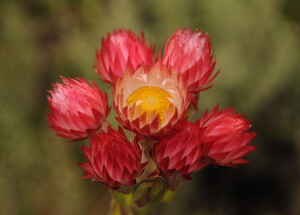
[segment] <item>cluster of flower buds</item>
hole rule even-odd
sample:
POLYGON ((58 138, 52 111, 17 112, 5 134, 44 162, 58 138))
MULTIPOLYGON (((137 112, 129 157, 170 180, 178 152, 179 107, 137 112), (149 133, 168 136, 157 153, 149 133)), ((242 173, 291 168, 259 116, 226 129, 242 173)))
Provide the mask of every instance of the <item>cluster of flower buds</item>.
POLYGON ((84 178, 90 178, 94 181, 100 182, 113 189, 132 186, 143 180, 159 177, 169 184, 174 173, 181 176, 184 181, 191 179, 191 174, 210 164, 224 166, 234 166, 246 163, 245 155, 256 148, 249 143, 255 136, 255 132, 249 132, 250 122, 238 113, 234 113, 233 108, 219 110, 218 105, 210 112, 206 111, 202 117, 194 122, 188 120, 189 108, 198 108, 197 99, 200 93, 212 86, 212 82, 219 72, 214 72, 216 60, 211 50, 211 43, 208 35, 197 30, 181 29, 177 30, 166 42, 163 55, 154 56, 154 46, 146 44, 143 34, 139 37, 129 30, 120 29, 110 34, 102 40, 102 47, 96 51, 95 71, 103 81, 110 84, 113 88, 113 107, 118 116, 117 121, 127 130, 131 132, 131 141, 120 127, 117 131, 104 123, 110 110, 106 93, 101 92, 94 82, 88 82, 80 78, 75 79, 62 77, 62 83, 56 83, 48 98, 49 109, 48 118, 50 126, 58 136, 74 141, 90 138, 90 148, 83 146, 82 150, 88 162, 79 164, 85 172, 84 178))

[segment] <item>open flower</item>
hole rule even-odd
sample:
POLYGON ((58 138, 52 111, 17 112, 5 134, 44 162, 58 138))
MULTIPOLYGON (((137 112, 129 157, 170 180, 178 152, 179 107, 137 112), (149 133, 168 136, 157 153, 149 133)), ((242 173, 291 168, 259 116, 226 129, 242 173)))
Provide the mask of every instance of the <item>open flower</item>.
POLYGON ((207 34, 204 34, 200 31, 195 31, 192 34, 190 29, 185 30, 179 29, 173 33, 171 39, 168 39, 165 45, 164 54, 162 63, 168 67, 173 67, 176 72, 182 74, 184 79, 188 82, 189 90, 197 92, 209 88, 207 85, 211 83, 218 73, 212 76, 213 72, 216 62, 215 57, 211 53, 211 43, 207 34))
POLYGON ((49 89, 50 96, 48 96, 48 105, 51 112, 48 112, 48 119, 50 128, 54 130, 58 136, 74 141, 84 139, 90 136, 95 132, 100 129, 110 110, 108 103, 107 94, 102 93, 94 82, 87 83, 86 81, 81 78, 76 79, 60 77, 64 83, 57 83, 53 85, 53 91, 49 89))
POLYGON ((119 116, 117 119, 124 127, 138 134, 149 137, 156 137, 164 135, 174 127, 179 120, 183 118, 190 102, 190 97, 186 85, 181 78, 181 76, 169 70, 160 63, 156 63, 150 68, 144 65, 143 65, 134 73, 127 70, 122 80, 118 80, 114 89, 113 97, 114 99, 113 104, 115 110, 119 116))
POLYGON ((199 170, 210 163, 214 165, 229 166, 234 166, 238 164, 243 164, 249 162, 243 158, 247 154, 255 149, 255 146, 249 145, 256 134, 253 132, 247 132, 250 127, 250 122, 237 113, 233 113, 233 109, 223 109, 218 112, 218 107, 215 107, 209 114, 205 113, 201 119, 193 123, 185 121, 181 123, 176 129, 176 132, 168 134, 155 145, 153 149, 152 156, 156 162, 160 170, 163 175, 168 175, 175 171, 179 172, 188 179, 190 173, 192 173, 199 170))
POLYGON ((111 188, 116 189, 122 186, 131 186, 135 184, 137 178, 143 171, 146 164, 141 163, 142 156, 142 152, 139 145, 135 139, 131 144, 127 138, 123 130, 119 128, 118 132, 109 127, 107 133, 103 131, 98 135, 93 136, 90 141, 90 149, 82 145, 82 150, 88 162, 86 163, 78 163, 83 168, 85 172, 84 179, 89 178, 93 181, 97 181, 103 183, 111 188))
POLYGON ((144 35, 141 33, 141 39, 137 37, 134 33, 129 30, 120 29, 110 34, 108 34, 107 39, 102 38, 102 46, 99 52, 96 50, 96 59, 95 70, 104 81, 110 84, 114 85, 119 77, 123 78, 123 74, 126 68, 131 68, 134 72, 142 62, 143 63, 149 66, 152 61, 154 53, 154 46, 148 47, 145 41, 144 35))

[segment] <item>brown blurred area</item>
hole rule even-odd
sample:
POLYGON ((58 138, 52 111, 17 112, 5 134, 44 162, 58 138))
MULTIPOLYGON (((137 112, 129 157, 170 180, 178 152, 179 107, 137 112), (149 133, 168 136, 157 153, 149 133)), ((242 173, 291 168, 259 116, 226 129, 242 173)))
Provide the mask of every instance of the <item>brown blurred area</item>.
MULTIPOLYGON (((59 138, 48 128, 45 113, 47 109, 46 98, 46 89, 51 89, 51 83, 58 81, 60 75, 73 77, 80 76, 86 79, 95 80, 100 88, 111 94, 110 86, 101 83, 93 69, 95 47, 100 47, 101 38, 114 29, 122 27, 131 29, 137 33, 144 31, 147 41, 156 44, 157 50, 163 47, 166 39, 177 27, 199 29, 210 34, 217 60, 217 67, 221 69, 213 88, 200 94, 200 111, 195 117, 199 117, 206 108, 210 109, 219 103, 221 107, 233 106, 253 122, 253 131, 257 131, 258 135, 253 142, 258 148, 247 157, 252 162, 239 168, 208 167, 193 175, 193 180, 185 184, 171 204, 161 206, 155 214, 174 215, 188 214, 195 215, 300 215, 300 48, 300 4, 298 0, 205 1, 193 0, 188 1, 178 0, 122 0, 11 0, 0 2, 0 142, 0 215, 15 215, 39 214, 48 215, 106 215, 109 204, 109 194, 104 186, 81 179, 83 172, 76 163, 85 161, 79 146, 88 142, 71 143, 59 138)), ((115 122, 112 113, 109 119, 115 122)))

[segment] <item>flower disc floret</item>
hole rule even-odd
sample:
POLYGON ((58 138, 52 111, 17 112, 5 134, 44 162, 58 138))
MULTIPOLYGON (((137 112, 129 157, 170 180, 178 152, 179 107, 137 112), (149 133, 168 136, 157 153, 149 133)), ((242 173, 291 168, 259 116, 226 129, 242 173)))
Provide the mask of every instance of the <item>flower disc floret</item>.
POLYGON ((149 118, 150 114, 154 111, 158 115, 161 122, 164 121, 166 112, 168 111, 171 105, 173 106, 171 100, 172 100, 172 96, 166 91, 158 87, 149 86, 145 86, 139 88, 129 95, 129 96, 126 103, 127 106, 130 106, 135 103, 141 103, 139 104, 142 113, 146 113, 146 118, 149 118))

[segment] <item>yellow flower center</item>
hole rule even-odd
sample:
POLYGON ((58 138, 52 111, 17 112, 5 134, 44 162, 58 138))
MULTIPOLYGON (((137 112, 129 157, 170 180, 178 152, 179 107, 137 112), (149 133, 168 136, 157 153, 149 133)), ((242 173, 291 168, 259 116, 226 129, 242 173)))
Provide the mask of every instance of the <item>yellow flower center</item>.
POLYGON ((154 110, 157 115, 158 115, 161 121, 165 120, 166 114, 166 113, 169 109, 170 105, 173 103, 169 100, 174 98, 166 91, 161 88, 157 87, 149 86, 145 86, 139 88, 130 94, 126 102, 127 106, 129 106, 139 101, 140 101, 140 104, 135 108, 140 107, 141 109, 141 114, 146 113, 146 114, 147 119, 154 110))

